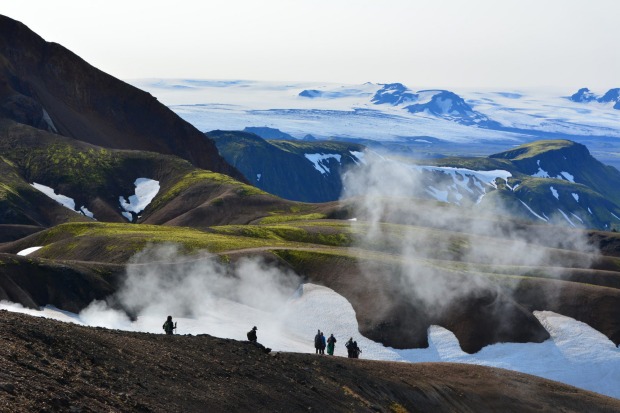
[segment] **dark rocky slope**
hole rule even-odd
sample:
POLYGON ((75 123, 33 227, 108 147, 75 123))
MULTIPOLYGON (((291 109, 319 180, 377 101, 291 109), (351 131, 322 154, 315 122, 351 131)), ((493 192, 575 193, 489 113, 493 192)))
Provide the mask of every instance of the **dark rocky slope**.
POLYGON ((620 401, 559 383, 515 372, 479 366, 442 363, 422 363, 416 364, 380 362, 303 354, 283 353, 267 355, 248 343, 214 338, 210 336, 169 336, 80 327, 44 319, 0 311, 0 358, 3 368, 0 374, 0 410, 13 412, 52 411, 93 412, 126 411, 155 412, 299 412, 318 411, 341 412, 441 412, 616 412, 620 410, 620 401))

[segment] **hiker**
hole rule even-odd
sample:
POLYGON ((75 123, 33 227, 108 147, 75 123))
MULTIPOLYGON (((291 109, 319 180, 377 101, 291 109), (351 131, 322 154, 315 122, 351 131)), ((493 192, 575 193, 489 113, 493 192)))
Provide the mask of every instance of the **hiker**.
POLYGON ((322 344, 321 337, 321 331, 319 330, 317 330, 317 334, 315 336, 314 340, 315 350, 315 354, 320 354, 321 344, 322 344))
POLYGON ((247 337, 249 341, 253 343, 257 343, 257 335, 256 330, 257 332, 257 327, 255 326, 247 333, 247 337))
POLYGON ((328 355, 333 356, 335 347, 335 344, 337 341, 333 334, 333 332, 327 340, 327 351, 328 355))
POLYGON ((167 318, 167 319, 163 325, 163 328, 165 332, 165 334, 170 335, 174 334, 173 333, 173 330, 177 328, 176 326, 176 322, 174 323, 173 324, 172 317, 169 315, 167 318))
POLYGON ((325 354, 326 342, 325 336, 324 336, 323 332, 320 333, 321 343, 320 354, 323 355, 325 354))
POLYGON ((247 334, 248 341, 265 352, 266 353, 270 353, 272 348, 268 348, 261 344, 257 342, 257 335, 256 330, 257 332, 257 328, 255 325, 247 334))
POLYGON ((353 338, 352 337, 345 343, 345 347, 347 348, 348 357, 351 358, 355 358, 355 351, 353 338))
POLYGON ((362 351, 358 346, 356 341, 354 341, 352 346, 353 348, 353 358, 359 358, 359 354, 363 353, 362 352, 362 351))

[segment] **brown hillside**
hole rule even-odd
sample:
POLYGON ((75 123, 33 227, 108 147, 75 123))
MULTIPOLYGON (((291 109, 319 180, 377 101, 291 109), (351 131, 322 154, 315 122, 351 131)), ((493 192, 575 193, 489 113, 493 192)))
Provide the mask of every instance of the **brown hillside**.
POLYGON ((264 354, 249 343, 214 338, 210 336, 170 336, 81 327, 35 317, 0 311, 0 356, 3 366, 0 376, 0 410, 15 412, 46 411, 100 412, 121 411, 159 412, 299 412, 318 411, 343 412, 615 412, 620 410, 620 401, 559 383, 511 371, 480 366, 443 363, 424 363, 416 364, 381 362, 291 353, 264 354))

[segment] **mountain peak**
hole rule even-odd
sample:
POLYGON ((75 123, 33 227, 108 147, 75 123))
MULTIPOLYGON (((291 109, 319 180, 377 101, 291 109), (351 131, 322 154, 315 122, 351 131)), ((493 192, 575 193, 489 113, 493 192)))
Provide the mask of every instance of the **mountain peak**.
POLYGON ((383 104, 389 104, 394 106, 410 102, 414 102, 418 99, 418 95, 409 90, 406 86, 401 83, 390 83, 388 84, 381 84, 382 88, 377 91, 371 99, 371 102, 378 105, 383 104))
POLYGON ((581 88, 574 94, 569 97, 570 100, 576 102, 590 102, 596 100, 597 96, 593 93, 587 88, 581 88))

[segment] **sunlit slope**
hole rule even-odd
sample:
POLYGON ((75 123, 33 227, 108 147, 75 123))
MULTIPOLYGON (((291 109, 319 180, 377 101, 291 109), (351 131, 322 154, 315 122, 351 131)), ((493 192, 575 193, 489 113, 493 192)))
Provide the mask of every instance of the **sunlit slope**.
POLYGON ((151 203, 141 212, 133 214, 132 221, 142 223, 179 225, 201 227, 229 223, 244 224, 279 211, 316 210, 325 208, 285 201, 225 175, 196 168, 187 161, 176 157, 150 152, 105 149, 7 120, 0 120, 0 151, 2 155, 0 161, 0 224, 13 224, 47 226, 74 221, 93 221, 85 216, 63 207, 33 187, 33 183, 42 184, 73 200, 76 209, 83 207, 93 213, 94 220, 112 222, 128 222, 119 202, 120 197, 127 198, 134 194, 136 179, 143 178, 158 181, 159 189, 151 203))

